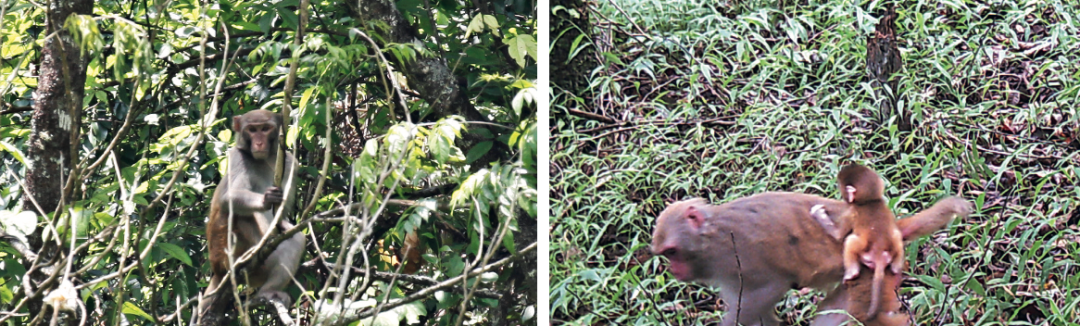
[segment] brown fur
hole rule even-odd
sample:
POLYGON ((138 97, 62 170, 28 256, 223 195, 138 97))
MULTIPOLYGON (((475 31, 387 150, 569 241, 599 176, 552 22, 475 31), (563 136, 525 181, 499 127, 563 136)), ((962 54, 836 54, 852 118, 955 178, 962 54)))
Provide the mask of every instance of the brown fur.
MULTIPOLYGON (((863 313, 868 310, 867 305, 873 298, 866 295, 873 295, 873 278, 862 276, 848 281, 846 285, 835 289, 819 306, 819 311, 841 309, 847 311, 852 317, 840 313, 822 314, 814 320, 811 326, 839 326, 848 321, 848 325, 857 325, 851 321, 851 317, 867 326, 905 326, 911 324, 908 316, 900 311, 901 304, 896 291, 901 281, 901 273, 886 275, 881 282, 882 291, 876 299, 880 302, 879 313, 872 318, 863 313)), ((964 218, 971 212, 971 203, 959 197, 947 197, 931 207, 908 218, 900 219, 896 223, 904 240, 909 241, 933 233, 946 227, 955 217, 964 218)), ((867 267, 861 266, 862 271, 869 271, 867 267)))
POLYGON ((846 194, 845 198, 852 206, 848 214, 844 219, 851 225, 852 233, 845 238, 843 255, 845 270, 844 281, 851 281, 860 274, 860 262, 873 270, 872 290, 866 320, 874 319, 878 311, 886 265, 891 266, 890 271, 894 274, 902 273, 903 266, 903 237, 895 222, 895 218, 882 197, 885 184, 874 171, 864 166, 852 164, 842 169, 838 176, 840 190, 846 194))

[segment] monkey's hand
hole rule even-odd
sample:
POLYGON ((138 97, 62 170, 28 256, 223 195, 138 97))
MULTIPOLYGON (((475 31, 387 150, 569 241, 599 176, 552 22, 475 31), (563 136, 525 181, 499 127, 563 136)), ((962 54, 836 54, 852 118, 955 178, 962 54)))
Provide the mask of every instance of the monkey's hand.
POLYGON ((263 203, 263 209, 270 209, 279 204, 283 202, 284 197, 283 192, 280 187, 269 187, 264 194, 263 203))

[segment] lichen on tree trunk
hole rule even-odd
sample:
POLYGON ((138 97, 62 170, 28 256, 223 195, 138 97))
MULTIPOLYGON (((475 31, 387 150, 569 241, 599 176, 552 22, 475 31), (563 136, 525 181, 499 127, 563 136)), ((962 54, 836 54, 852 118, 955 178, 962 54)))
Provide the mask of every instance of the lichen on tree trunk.
MULTIPOLYGON (((25 178, 26 189, 24 193, 22 206, 28 210, 33 210, 42 215, 51 214, 62 202, 65 177, 69 176, 78 149, 71 144, 78 139, 86 76, 86 64, 80 54, 80 48, 73 42, 73 38, 63 27, 66 20, 71 14, 90 14, 94 2, 89 0, 52 0, 47 3, 46 34, 57 34, 44 40, 37 87, 33 94, 31 125, 32 131, 27 144, 28 167, 25 178)), ((31 250, 43 255, 52 255, 58 248, 42 248, 45 244, 41 239, 41 227, 29 239, 31 250)), ((28 308, 32 316, 43 312, 41 299, 31 299, 28 308)), ((33 283, 38 284, 47 276, 40 273, 32 274, 33 283)), ((77 318, 66 318, 66 324, 78 324, 77 318)))

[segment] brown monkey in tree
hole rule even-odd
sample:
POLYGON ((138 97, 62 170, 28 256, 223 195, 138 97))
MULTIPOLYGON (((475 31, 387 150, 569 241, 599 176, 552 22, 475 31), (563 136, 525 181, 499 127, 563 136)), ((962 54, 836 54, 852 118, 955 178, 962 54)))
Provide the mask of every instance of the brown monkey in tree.
POLYGON ((422 256, 427 249, 421 241, 419 237, 419 228, 415 229, 404 237, 402 247, 400 251, 402 256, 401 263, 404 264, 402 272, 406 274, 415 274, 423 266, 424 262, 422 256))
POLYGON ((845 200, 851 204, 850 210, 841 218, 851 227, 851 233, 845 237, 843 257, 845 270, 844 281, 850 281, 859 275, 861 263, 874 270, 870 304, 867 314, 867 320, 873 319, 877 313, 886 264, 894 275, 901 273, 904 265, 903 254, 903 237, 896 224, 895 217, 883 199, 884 181, 872 170, 862 165, 852 164, 842 168, 838 176, 839 186, 845 200))
MULTIPOLYGON (((721 205, 712 205, 699 198, 672 203, 658 217, 651 246, 652 253, 666 257, 670 264, 669 271, 679 280, 719 287, 721 297, 728 306, 722 325, 779 325, 773 309, 788 290, 806 287, 828 290, 841 280, 844 271, 840 238, 827 232, 828 228, 843 229, 847 227, 840 218, 848 209, 847 203, 806 194, 771 192, 738 199, 721 205), (812 207, 828 212, 828 227, 809 213, 812 207)), ((932 209, 901 221, 901 225, 913 230, 912 237, 938 230, 942 212, 932 209)))
MULTIPOLYGON (((880 298, 880 313, 872 320, 862 313, 867 311, 867 305, 873 298, 868 297, 873 291, 872 279, 864 276, 850 280, 846 286, 837 288, 819 305, 818 311, 842 309, 846 311, 866 326, 902 326, 911 325, 908 316, 900 311, 901 305, 896 292, 903 274, 893 274, 884 276, 882 286, 884 290, 880 298)), ((959 197, 947 197, 931 207, 911 217, 898 220, 896 224, 906 242, 935 232, 944 228, 956 218, 964 219, 972 210, 972 205, 967 201, 959 197)), ((815 318, 811 326, 837 326, 845 324, 852 325, 850 316, 840 313, 827 313, 815 318)))
MULTIPOLYGON (((282 121, 281 116, 265 110, 254 110, 232 119, 237 144, 227 152, 228 170, 213 195, 207 228, 207 234, 212 277, 206 293, 216 293, 229 269, 230 261, 226 251, 230 244, 232 258, 237 259, 258 242, 273 227, 280 227, 283 231, 294 226, 288 221, 295 198, 295 184, 285 185, 286 191, 274 186, 275 169, 279 130, 282 121), (280 206, 285 208, 279 226, 269 226, 274 217, 273 207, 280 206), (229 232, 230 214, 232 219, 231 238, 229 232)), ((236 279, 257 290, 255 296, 281 300, 289 306, 291 299, 284 291, 297 269, 305 248, 305 239, 302 233, 298 233, 282 242, 261 265, 248 268, 246 274, 237 275, 236 279)), ((283 184, 294 178, 296 162, 293 156, 286 152, 283 184)), ((199 307, 200 315, 213 305, 214 300, 220 293, 207 296, 199 307)))

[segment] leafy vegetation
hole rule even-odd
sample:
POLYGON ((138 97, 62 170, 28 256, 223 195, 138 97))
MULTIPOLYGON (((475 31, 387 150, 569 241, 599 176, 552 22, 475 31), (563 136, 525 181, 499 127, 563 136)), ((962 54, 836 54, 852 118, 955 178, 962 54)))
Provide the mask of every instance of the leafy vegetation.
MULTIPOLYGON (((211 1, 79 1, 93 6, 91 14, 73 14, 49 26, 66 1, 0 1, 0 237, 0 324, 41 325, 57 317, 64 324, 187 324, 209 277, 204 226, 212 193, 225 172, 225 152, 235 139, 230 118, 260 107, 277 112, 292 108, 287 143, 300 162, 296 216, 308 241, 307 254, 289 294, 299 302, 292 316, 308 323, 382 325, 460 325, 464 323, 535 324, 537 96, 536 2, 405 1, 211 1), (42 128, 39 113, 72 112, 58 127, 75 130, 73 159, 65 157, 60 170, 34 171, 30 162, 44 158, 30 149, 29 136, 42 128), (72 82, 72 74, 39 74, 56 42, 72 39, 62 51, 80 54, 87 81, 72 82), (62 204, 60 208, 30 206, 31 190, 43 191, 25 177, 33 173, 75 177, 63 191, 33 199, 62 204), (412 235, 425 251, 420 259, 407 261, 398 248, 412 235), (45 106, 43 93, 73 98, 73 108, 45 106), (56 316, 40 303, 47 294, 46 304, 74 309, 56 316), (58 94, 40 87, 60 77, 58 94), (402 272, 408 263, 419 269, 410 275, 402 272)), ((254 320, 236 319, 234 324, 266 324, 278 318, 271 308, 262 308, 254 320)))
MULTIPOLYGON (((1076 226, 1080 219, 1080 129, 1080 71, 1079 6, 1069 2, 988 1, 652 1, 610 0, 585 8, 566 8, 592 14, 591 37, 560 51, 598 60, 585 90, 553 89, 552 116, 551 303, 554 324, 708 324, 717 322, 725 307, 708 288, 680 283, 664 273, 663 260, 647 253, 655 216, 671 201, 701 196, 717 203, 765 191, 798 191, 836 198, 835 175, 847 160, 871 164, 887 181, 886 197, 899 217, 923 209, 947 194, 959 194, 976 204, 976 213, 947 230, 907 246, 909 267, 900 295, 917 325, 1077 325, 1080 247, 1076 226), (894 5, 899 15, 895 26, 904 64, 896 79, 897 108, 903 113, 881 121, 877 114, 880 102, 866 76, 866 45, 884 8, 894 5), (896 127, 901 116, 909 117, 915 128, 905 132, 896 127)), ((821 295, 795 292, 777 308, 783 320, 792 325, 809 325, 821 295)))

